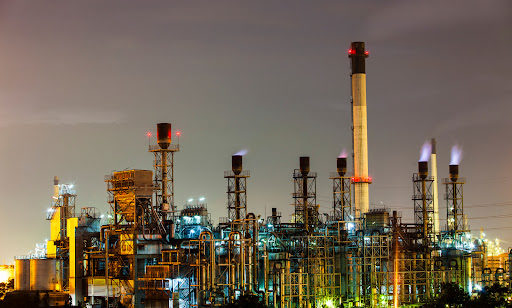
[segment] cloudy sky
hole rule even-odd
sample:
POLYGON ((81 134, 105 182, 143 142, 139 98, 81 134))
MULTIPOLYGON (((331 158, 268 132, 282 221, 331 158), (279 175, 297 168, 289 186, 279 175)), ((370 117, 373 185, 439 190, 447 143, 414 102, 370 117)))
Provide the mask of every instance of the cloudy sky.
MULTIPOLYGON (((248 209, 261 215, 276 206, 286 216, 292 212, 292 172, 302 154, 311 156, 311 168, 318 173, 318 200, 324 212, 331 206, 329 172, 335 170, 335 158, 344 147, 351 152, 349 64, 346 53, 351 41, 365 41, 370 52, 367 68, 370 168, 374 181, 370 188, 372 206, 400 209, 405 221, 412 221, 411 180, 423 141, 432 137, 438 138, 440 177, 447 177, 450 147, 457 143, 464 149, 461 173, 467 178, 464 202, 472 229, 486 228, 488 236, 503 238, 505 248, 512 245, 511 217, 491 217, 512 214, 512 120, 512 4, 508 1, 337 1, 14 1, 0 0, 0 262, 12 262, 12 256, 25 254, 50 235, 44 211, 49 207, 53 175, 77 185, 78 207, 93 206, 103 212, 107 210, 104 174, 127 168, 152 169, 152 156, 148 153, 145 132, 159 122, 169 122, 182 131, 181 152, 176 155, 176 199, 179 206, 187 199, 206 196, 213 219, 227 215, 223 171, 230 168, 230 155, 241 149, 249 149, 244 164, 252 173, 248 189, 248 209)), ((441 206, 441 218, 445 217, 445 206, 441 206)))

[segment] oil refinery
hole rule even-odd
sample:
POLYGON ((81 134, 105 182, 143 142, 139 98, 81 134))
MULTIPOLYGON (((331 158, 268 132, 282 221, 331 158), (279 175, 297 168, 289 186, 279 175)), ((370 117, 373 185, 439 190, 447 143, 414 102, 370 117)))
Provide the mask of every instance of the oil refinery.
POLYGON ((78 208, 75 201, 77 197, 73 185, 60 183, 59 177, 54 177, 53 204, 47 213, 51 236, 41 253, 15 259, 15 293, 39 292, 47 294, 50 305, 86 305, 95 307, 221 307, 248 295, 257 296, 267 307, 400 307, 424 303, 439 294, 442 283, 456 283, 468 293, 496 283, 508 286, 512 276, 510 264, 512 254, 504 253, 498 258, 492 256, 493 243, 471 235, 464 211, 464 180, 457 148, 453 149, 451 164, 438 170, 436 140, 431 140, 424 145, 416 170, 411 170, 412 197, 410 209, 414 214, 414 221, 406 223, 394 208, 370 207, 369 196, 372 179, 369 175, 366 86, 366 60, 369 55, 363 42, 352 42, 348 54, 351 70, 351 89, 353 165, 346 156, 332 157, 332 174, 319 176, 314 170, 314 157, 297 156, 296 169, 291 170, 293 213, 291 219, 285 219, 278 208, 272 208, 270 215, 263 215, 247 201, 252 178, 239 152, 231 157, 231 170, 224 171, 227 204, 225 217, 214 224, 204 198, 179 206, 175 202, 175 185, 174 166, 179 163, 180 144, 174 141, 170 123, 157 123, 157 144, 150 145, 148 150, 153 160, 153 170, 132 169, 112 172, 104 178, 110 211, 102 215, 93 207, 78 208), (317 176, 329 178, 332 184, 331 204, 319 204, 317 200, 317 176))

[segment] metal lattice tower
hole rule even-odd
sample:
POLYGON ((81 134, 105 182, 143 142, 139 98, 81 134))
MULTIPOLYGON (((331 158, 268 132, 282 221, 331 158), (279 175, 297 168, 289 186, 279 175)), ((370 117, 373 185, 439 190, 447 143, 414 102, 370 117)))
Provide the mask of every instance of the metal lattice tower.
POLYGON ((352 206, 351 197, 351 178, 345 176, 346 170, 346 158, 342 157, 337 157, 337 172, 332 174, 330 178, 333 182, 333 219, 336 221, 352 221, 354 217, 352 206))
POLYGON ((414 220, 416 224, 422 228, 422 232, 423 244, 428 246, 435 241, 435 234, 433 233, 434 217, 434 208, 432 190, 432 186, 434 179, 428 175, 428 162, 419 162, 419 172, 413 175, 413 195, 412 199, 414 203, 414 220))
POLYGON ((316 201, 316 180, 317 176, 316 172, 310 172, 309 157, 300 157, 300 169, 295 169, 293 174, 294 184, 294 193, 293 193, 295 212, 295 223, 299 226, 303 226, 305 231, 309 233, 318 223, 318 209, 316 201))
POLYGON ((239 230, 241 225, 246 217, 247 213, 246 183, 247 178, 251 176, 248 170, 242 170, 242 155, 232 155, 232 170, 225 172, 224 178, 227 179, 227 195, 228 201, 227 205, 228 209, 228 219, 235 229, 239 230))
POLYGON ((467 231, 467 227, 464 220, 463 195, 463 185, 465 184, 465 180, 463 178, 459 178, 458 173, 458 165, 450 165, 450 177, 443 180, 443 184, 445 184, 446 188, 446 194, 445 198, 447 202, 447 230, 457 233, 463 232, 467 231))
POLYGON ((158 145, 150 145, 148 150, 154 154, 154 183, 156 187, 155 192, 156 201, 155 206, 157 211, 161 213, 163 219, 169 218, 173 219, 176 214, 176 207, 174 201, 174 153, 180 151, 179 144, 171 144, 171 123, 157 123, 157 137, 158 145))

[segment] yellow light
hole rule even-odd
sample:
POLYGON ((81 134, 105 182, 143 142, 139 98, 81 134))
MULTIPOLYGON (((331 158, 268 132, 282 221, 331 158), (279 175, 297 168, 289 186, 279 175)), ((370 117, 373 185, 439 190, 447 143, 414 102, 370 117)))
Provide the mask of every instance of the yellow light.
POLYGON ((9 270, 7 269, 0 269, 0 283, 7 283, 11 277, 11 274, 9 270))
POLYGON ((333 308, 335 308, 335 305, 332 299, 326 299, 322 302, 324 303, 321 303, 320 307, 333 308))

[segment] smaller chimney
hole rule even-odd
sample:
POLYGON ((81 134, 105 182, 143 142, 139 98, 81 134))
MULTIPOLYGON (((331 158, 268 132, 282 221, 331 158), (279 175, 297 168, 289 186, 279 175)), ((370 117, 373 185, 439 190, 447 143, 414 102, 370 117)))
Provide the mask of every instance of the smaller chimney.
POLYGON ((171 124, 169 123, 158 123, 157 126, 157 142, 159 145, 161 149, 167 149, 169 146, 171 142, 171 124))
POLYGON ((418 164, 418 174, 421 179, 426 179, 428 175, 428 162, 426 161, 419 161, 418 164))
POLYGON ((59 185, 59 180, 58 176, 54 176, 54 181, 53 179, 54 185, 59 185))
POLYGON ((309 174, 310 168, 310 164, 309 157, 303 156, 304 157, 300 157, 300 171, 302 175, 302 176, 306 176, 309 174))
POLYGON ((239 175, 241 172, 243 167, 242 166, 242 155, 233 155, 232 158, 232 170, 235 175, 239 175))
POLYGON ((452 182, 456 182, 458 178, 459 172, 459 165, 449 165, 449 175, 450 179, 452 182))
POLYGON ((347 170, 347 161, 346 157, 338 157, 337 160, 337 171, 338 173, 341 177, 345 175, 347 170))

